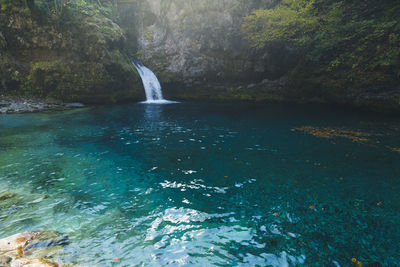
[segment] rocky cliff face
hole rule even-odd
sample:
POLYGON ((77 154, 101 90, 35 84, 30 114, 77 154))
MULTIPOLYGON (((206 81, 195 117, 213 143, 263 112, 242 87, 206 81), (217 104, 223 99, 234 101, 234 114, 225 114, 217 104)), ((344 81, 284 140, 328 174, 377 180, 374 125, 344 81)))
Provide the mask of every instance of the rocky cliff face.
MULTIPOLYGON (((192 0, 134 0, 120 2, 120 24, 127 33, 131 51, 155 72, 162 82, 166 96, 181 99, 221 99, 225 100, 238 99, 243 100, 313 102, 332 102, 374 107, 386 107, 398 109, 400 105, 399 91, 397 87, 382 88, 373 84, 369 88, 347 87, 334 88, 323 81, 325 77, 320 77, 315 81, 294 78, 292 70, 296 68, 307 74, 309 66, 298 66, 299 55, 296 50, 282 43, 275 43, 263 49, 251 49, 244 39, 241 30, 244 16, 250 14, 252 10, 271 7, 280 2, 279 0, 223 0, 219 1, 209 0, 196 1, 192 0), (290 76, 285 85, 284 76, 290 76)), ((329 78, 335 84, 335 76, 329 78)))
POLYGON ((276 79, 281 77, 292 63, 294 58, 290 50, 282 45, 273 46, 267 51, 259 51, 251 50, 244 41, 240 32, 243 17, 256 8, 271 6, 275 1, 254 1, 232 0, 217 1, 207 0, 198 1, 176 0, 165 1, 161 0, 144 0, 137 2, 120 4, 121 16, 121 24, 135 39, 137 53, 144 63, 149 65, 158 75, 163 83, 182 83, 188 86, 199 85, 206 82, 221 82, 228 83, 235 82, 260 81, 266 78, 276 79), (132 18, 135 18, 134 29, 131 29, 132 18))
POLYGON ((39 9, 30 10, 22 4, 6 5, 0 14, 0 93, 10 95, 20 95, 59 99, 64 101, 101 102, 108 102, 141 98, 143 94, 140 85, 139 79, 129 62, 128 57, 123 54, 122 49, 125 38, 123 30, 111 20, 100 13, 74 5, 66 6, 55 18, 46 14, 41 14, 39 9))

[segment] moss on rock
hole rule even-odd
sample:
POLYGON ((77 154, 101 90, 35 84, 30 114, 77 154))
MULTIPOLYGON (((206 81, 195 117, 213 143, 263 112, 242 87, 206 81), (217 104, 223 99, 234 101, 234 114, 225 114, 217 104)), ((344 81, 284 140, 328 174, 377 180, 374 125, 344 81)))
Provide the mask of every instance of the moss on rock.
POLYGON ((20 11, 25 7, 13 4, 14 8, 6 8, 0 15, 0 49, 4 50, 0 55, 0 94, 30 97, 30 96, 55 99, 65 101, 75 101, 92 103, 101 102, 114 102, 126 100, 140 100, 143 96, 140 80, 123 51, 125 42, 124 31, 111 19, 93 7, 70 2, 55 16, 49 16, 38 11, 20 11))

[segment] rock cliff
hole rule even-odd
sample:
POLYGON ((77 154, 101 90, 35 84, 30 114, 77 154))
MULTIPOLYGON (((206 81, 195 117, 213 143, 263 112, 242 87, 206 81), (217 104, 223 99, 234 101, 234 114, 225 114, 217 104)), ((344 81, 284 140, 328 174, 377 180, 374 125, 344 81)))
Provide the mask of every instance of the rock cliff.
POLYGON ((278 44, 268 50, 258 51, 249 48, 242 36, 240 31, 243 17, 247 15, 256 8, 272 6, 275 1, 251 1, 235 0, 213 1, 209 0, 197 1, 174 0, 170 1, 154 0, 146 0, 133 3, 129 2, 120 3, 121 21, 122 27, 133 36, 137 55, 157 73, 164 84, 183 84, 189 87, 206 83, 223 83, 260 81, 266 78, 277 79, 284 75, 295 59, 295 53, 285 45, 278 44), (132 17, 135 21, 132 26, 132 17))

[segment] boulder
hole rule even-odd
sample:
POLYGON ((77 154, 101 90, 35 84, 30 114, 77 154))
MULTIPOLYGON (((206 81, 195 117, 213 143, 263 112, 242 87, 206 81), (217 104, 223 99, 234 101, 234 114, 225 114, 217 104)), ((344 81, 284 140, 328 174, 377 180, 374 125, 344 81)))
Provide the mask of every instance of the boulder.
POLYGON ((11 257, 15 257, 22 256, 24 248, 41 234, 41 232, 33 231, 29 231, 27 232, 19 233, 3 239, 0 239, 0 255, 5 255, 11 257))
MULTIPOLYGON (((5 267, 16 267, 25 266, 32 267, 61 266, 57 263, 51 260, 61 252, 63 246, 68 243, 68 239, 65 237, 51 231, 26 231, 28 232, 19 233, 6 238, 0 239, 0 266, 5 267)), ((70 264, 66 266, 75 266, 70 264)))

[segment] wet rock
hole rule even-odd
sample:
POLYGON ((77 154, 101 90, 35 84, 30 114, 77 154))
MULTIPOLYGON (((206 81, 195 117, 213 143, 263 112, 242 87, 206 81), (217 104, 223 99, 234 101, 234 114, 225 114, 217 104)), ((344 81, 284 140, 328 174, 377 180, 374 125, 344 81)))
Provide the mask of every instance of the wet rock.
POLYGON ((372 86, 364 88, 350 88, 347 90, 347 94, 342 97, 348 99, 358 106, 366 106, 371 108, 377 110, 383 111, 398 110, 400 105, 400 86, 388 86, 390 87, 382 86, 372 86))
MULTIPOLYGON (((5 267, 29 266, 32 267, 55 266, 59 266, 59 264, 51 261, 52 259, 59 255, 64 245, 68 244, 68 239, 65 237, 51 231, 28 231, 22 233, 16 234, 6 238, 0 239, 0 266, 5 267)), ((75 265, 66 265, 70 267, 75 265)))
POLYGON ((11 257, 15 257, 22 256, 23 254, 23 249, 31 242, 40 235, 40 232, 30 231, 29 232, 25 232, 17 234, 14 235, 3 239, 0 239, 0 254, 2 254, 11 257))
POLYGON ((0 100, 0 107, 5 107, 9 105, 10 104, 6 101, 0 100))
POLYGON ((49 253, 53 254, 56 250, 63 247, 64 246, 69 244, 69 242, 68 237, 60 235, 52 231, 43 231, 39 236, 25 247, 25 251, 29 251, 30 254, 35 256, 35 254, 37 258, 39 254, 42 258, 44 256, 43 254, 47 255, 48 257, 49 253))
POLYGON ((26 99, 20 98, 22 99, 4 98, 5 99, 0 100, 0 113, 4 114, 17 113, 22 113, 35 112, 55 110, 61 110, 77 108, 82 108, 86 106, 79 103, 59 103, 53 102, 43 99, 26 99))

